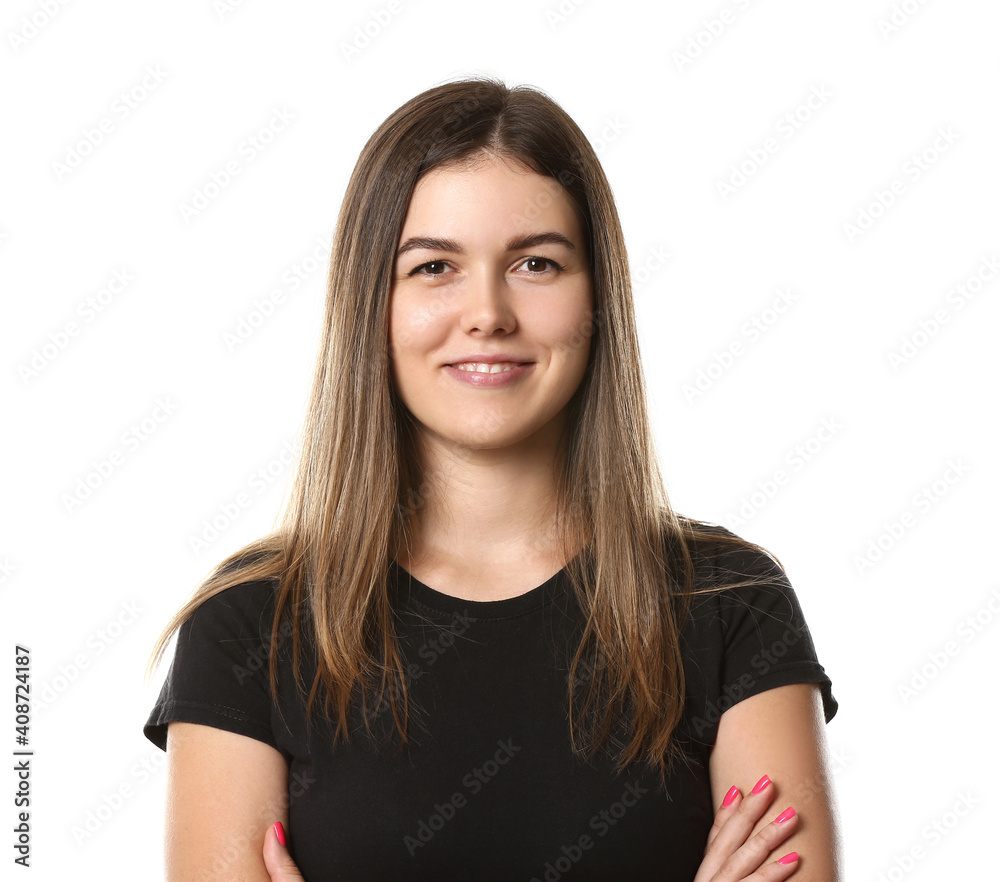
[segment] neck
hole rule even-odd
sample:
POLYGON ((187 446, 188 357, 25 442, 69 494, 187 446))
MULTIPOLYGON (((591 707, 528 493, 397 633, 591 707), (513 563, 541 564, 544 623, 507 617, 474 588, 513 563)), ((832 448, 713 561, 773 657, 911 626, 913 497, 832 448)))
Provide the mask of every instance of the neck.
POLYGON ((411 512, 409 547, 397 550, 396 558, 402 565, 423 563, 463 569, 510 565, 512 561, 563 565, 562 536, 556 532, 557 494, 556 478, 559 467, 559 425, 554 422, 532 437, 512 445, 493 448, 474 448, 456 445, 438 436, 420 435, 418 446, 421 480, 415 490, 417 503, 411 512))

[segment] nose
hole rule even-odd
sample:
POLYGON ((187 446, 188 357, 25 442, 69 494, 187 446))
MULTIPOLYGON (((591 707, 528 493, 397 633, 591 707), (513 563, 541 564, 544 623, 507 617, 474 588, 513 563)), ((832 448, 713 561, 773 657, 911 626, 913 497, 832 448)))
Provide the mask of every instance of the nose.
POLYGON ((477 266, 470 272, 460 299, 461 307, 461 322, 463 331, 468 332, 477 330, 485 334, 493 334, 499 329, 510 333, 516 325, 516 319, 509 297, 509 290, 504 271, 485 264, 477 266))

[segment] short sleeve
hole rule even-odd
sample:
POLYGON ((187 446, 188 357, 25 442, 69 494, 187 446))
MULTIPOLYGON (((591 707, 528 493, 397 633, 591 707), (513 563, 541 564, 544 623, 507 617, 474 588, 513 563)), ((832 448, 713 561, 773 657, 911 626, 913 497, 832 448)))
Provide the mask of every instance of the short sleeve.
POLYGON ((838 711, 838 703, 832 693, 832 682, 820 661, 800 603, 784 571, 773 558, 750 550, 728 549, 717 557, 716 577, 724 581, 753 578, 756 584, 739 586, 717 593, 722 635, 719 706, 728 707, 751 696, 779 686, 797 683, 815 683, 820 686, 825 719, 828 724, 838 711))
POLYGON ((268 665, 273 606, 273 581, 259 581, 233 586, 205 600, 178 629, 174 656, 157 700, 144 726, 144 735, 161 749, 166 750, 168 722, 176 721, 202 724, 255 738, 279 749, 271 723, 273 703, 268 682, 268 665))

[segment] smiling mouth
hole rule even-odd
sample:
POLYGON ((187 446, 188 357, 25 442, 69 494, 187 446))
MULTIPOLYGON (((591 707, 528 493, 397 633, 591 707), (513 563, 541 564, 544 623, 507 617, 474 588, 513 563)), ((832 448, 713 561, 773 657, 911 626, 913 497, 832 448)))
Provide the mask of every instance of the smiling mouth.
POLYGON ((531 364, 531 362, 521 363, 509 362, 487 363, 477 363, 467 362, 447 365, 456 369, 468 372, 491 373, 489 374, 505 372, 526 364, 531 364))

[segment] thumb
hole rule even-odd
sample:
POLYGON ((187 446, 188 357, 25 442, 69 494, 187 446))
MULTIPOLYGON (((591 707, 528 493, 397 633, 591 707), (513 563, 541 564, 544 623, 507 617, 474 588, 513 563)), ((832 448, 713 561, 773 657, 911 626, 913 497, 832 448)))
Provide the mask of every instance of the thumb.
POLYGON ((263 849, 263 854, 265 866, 272 882, 288 882, 304 878, 292 859, 285 844, 285 836, 281 822, 276 822, 266 833, 263 849))

